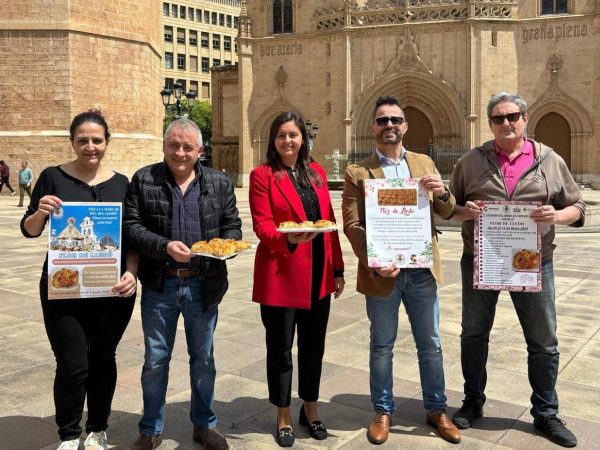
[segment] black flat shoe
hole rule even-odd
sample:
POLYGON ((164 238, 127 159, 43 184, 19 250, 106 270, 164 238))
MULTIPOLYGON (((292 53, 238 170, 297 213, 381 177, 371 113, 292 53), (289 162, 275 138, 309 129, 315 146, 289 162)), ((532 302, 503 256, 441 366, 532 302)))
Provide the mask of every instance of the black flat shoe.
POLYGON ((299 415, 299 423, 304 426, 308 427, 308 430, 311 437, 317 440, 323 440, 327 438, 328 434, 326 428, 321 421, 315 421, 309 424, 307 417, 304 410, 304 405, 302 405, 299 415))
POLYGON ((290 447, 294 444, 295 438, 293 430, 291 427, 285 427, 280 429, 277 423, 276 434, 276 441, 280 447, 290 447))

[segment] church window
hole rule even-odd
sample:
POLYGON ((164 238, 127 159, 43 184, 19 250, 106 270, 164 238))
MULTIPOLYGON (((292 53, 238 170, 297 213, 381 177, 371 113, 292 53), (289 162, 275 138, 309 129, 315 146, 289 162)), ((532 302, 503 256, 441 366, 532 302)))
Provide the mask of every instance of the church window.
POLYGON ((567 0, 541 0, 541 15, 554 14, 564 13, 568 13, 568 4, 567 0))
POLYGON ((273 34, 292 33, 293 31, 293 4, 292 0, 274 0, 273 5, 273 34))

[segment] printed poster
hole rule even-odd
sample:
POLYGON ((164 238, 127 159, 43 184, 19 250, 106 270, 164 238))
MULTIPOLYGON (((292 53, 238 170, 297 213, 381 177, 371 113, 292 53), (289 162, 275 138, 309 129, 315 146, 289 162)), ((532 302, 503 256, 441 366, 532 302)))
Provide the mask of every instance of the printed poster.
POLYGON ((121 233, 122 203, 95 203, 65 202, 50 215, 49 224, 48 260, 48 299, 67 299, 118 296, 110 290, 120 279, 122 238, 121 233))
POLYGON ((474 288, 484 290, 528 291, 533 292, 541 291, 542 284, 541 275, 541 238, 540 227, 530 217, 531 212, 539 206, 538 202, 485 201, 476 203, 483 208, 483 212, 475 221, 474 246, 474 288))
POLYGON ((418 178, 404 178, 402 179, 385 179, 365 180, 365 209, 368 264, 372 268, 387 267, 394 261, 397 268, 432 268, 432 246, 429 192, 421 187, 418 178))

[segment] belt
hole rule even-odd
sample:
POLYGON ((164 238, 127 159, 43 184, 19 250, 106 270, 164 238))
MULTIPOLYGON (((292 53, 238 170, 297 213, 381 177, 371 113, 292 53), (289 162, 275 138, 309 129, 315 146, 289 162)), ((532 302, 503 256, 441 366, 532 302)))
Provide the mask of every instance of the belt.
POLYGON ((185 278, 194 277, 200 275, 200 270, 198 269, 187 269, 183 268, 183 269, 179 268, 181 269, 167 269, 166 272, 166 276, 173 277, 181 278, 185 278))

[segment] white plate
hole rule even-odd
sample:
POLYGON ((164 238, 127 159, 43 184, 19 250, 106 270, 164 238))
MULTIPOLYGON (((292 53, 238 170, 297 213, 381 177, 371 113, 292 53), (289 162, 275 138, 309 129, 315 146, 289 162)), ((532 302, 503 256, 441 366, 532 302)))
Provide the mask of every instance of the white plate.
POLYGON ((192 252, 192 255, 197 256, 201 256, 216 259, 222 260, 226 260, 247 252, 257 247, 253 244, 251 247, 243 251, 235 253, 230 255, 222 256, 216 256, 210 253, 198 252, 192 252))
POLYGON ((282 229, 278 228, 277 231, 281 233, 315 233, 313 232, 320 233, 325 233, 329 232, 338 231, 337 225, 336 227, 311 228, 286 228, 282 229))

